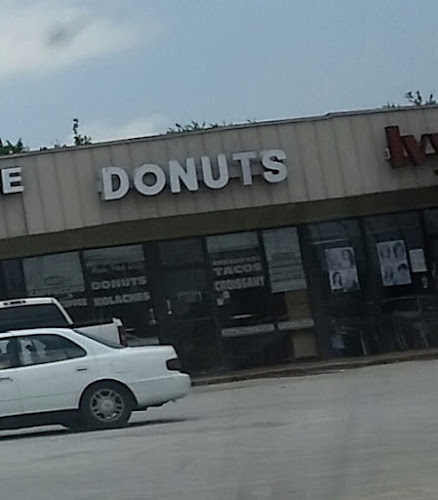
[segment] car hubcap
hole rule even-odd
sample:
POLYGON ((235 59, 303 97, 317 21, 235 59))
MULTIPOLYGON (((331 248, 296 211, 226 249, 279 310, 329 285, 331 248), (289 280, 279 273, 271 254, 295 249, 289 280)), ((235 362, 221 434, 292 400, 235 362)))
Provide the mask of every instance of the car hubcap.
POLYGON ((125 408, 123 397, 115 391, 110 389, 101 389, 92 394, 90 401, 90 408, 94 417, 99 420, 105 422, 117 421, 123 413, 125 408))

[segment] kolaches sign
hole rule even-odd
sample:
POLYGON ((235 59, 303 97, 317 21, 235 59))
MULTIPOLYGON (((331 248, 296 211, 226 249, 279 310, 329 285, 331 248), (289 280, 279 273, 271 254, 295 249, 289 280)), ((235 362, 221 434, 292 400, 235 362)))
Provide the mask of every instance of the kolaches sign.
POLYGON ((388 149, 387 150, 389 160, 394 168, 406 166, 410 164, 415 166, 422 165, 428 157, 433 155, 438 156, 438 133, 426 133, 422 135, 419 141, 412 135, 401 135, 398 126, 389 126, 385 128, 388 149))

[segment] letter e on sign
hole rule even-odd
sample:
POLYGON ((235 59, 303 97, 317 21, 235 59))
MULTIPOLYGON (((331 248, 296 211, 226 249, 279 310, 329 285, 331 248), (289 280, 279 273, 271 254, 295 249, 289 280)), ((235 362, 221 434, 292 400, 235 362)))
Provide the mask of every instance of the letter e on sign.
POLYGON ((24 188, 22 184, 21 167, 14 167, 12 168, 6 168, 1 170, 2 191, 4 195, 5 194, 19 193, 24 191, 24 188))

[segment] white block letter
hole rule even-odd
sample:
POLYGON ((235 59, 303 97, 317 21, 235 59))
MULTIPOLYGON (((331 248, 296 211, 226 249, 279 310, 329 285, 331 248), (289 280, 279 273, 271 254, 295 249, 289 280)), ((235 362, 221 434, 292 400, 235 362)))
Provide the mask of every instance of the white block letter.
POLYGON ((21 167, 14 167, 12 168, 6 168, 1 170, 2 190, 3 194, 7 194, 23 192, 25 187, 21 184, 22 180, 21 173, 21 167))
POLYGON ((269 171, 263 173, 263 176, 267 182, 272 183, 278 183, 284 181, 287 177, 288 172, 286 165, 282 161, 286 159, 286 155, 283 150, 279 149, 273 149, 261 152, 261 162, 264 168, 269 171))
POLYGON ((134 178, 134 185, 137 191, 142 194, 148 196, 155 195, 159 193, 164 189, 166 182, 166 177, 164 172, 160 166, 153 164, 145 164, 135 169, 134 178), (148 174, 152 174, 155 178, 154 184, 147 184, 144 182, 144 178, 148 174))
POLYGON ((199 188, 196 172, 196 167, 195 162, 193 158, 188 158, 186 161, 186 169, 184 169, 180 163, 176 160, 169 160, 170 186, 172 193, 181 193, 181 181, 186 187, 189 191, 197 191, 199 188))
POLYGON ((219 175, 217 179, 213 179, 213 174, 211 162, 209 157, 205 156, 201 157, 201 163, 203 174, 203 181, 206 186, 212 189, 220 189, 224 187, 228 184, 229 180, 228 164, 226 156, 227 155, 221 154, 217 156, 218 169, 219 175))
POLYGON ((105 201, 120 199, 124 197, 128 193, 129 189, 129 177, 126 171, 119 167, 108 167, 102 169, 102 173, 103 191, 102 196, 105 201), (114 179, 118 179, 119 185, 114 190, 113 181, 114 179))
POLYGON ((249 152, 242 152, 233 154, 233 160, 239 161, 241 165, 241 169, 242 173, 243 183, 245 186, 252 185, 252 176, 250 160, 257 158, 256 152, 251 151, 249 152))

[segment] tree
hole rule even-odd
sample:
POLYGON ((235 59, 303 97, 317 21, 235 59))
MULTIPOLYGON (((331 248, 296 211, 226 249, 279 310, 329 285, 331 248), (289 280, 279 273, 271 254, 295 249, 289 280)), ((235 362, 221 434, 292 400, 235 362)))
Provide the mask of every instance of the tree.
MULTIPOLYGON (((206 124, 206 122, 199 123, 192 120, 190 123, 182 125, 177 122, 174 127, 169 128, 166 133, 171 134, 189 132, 194 132, 202 130, 207 130, 220 128, 232 126, 237 124, 231 122, 229 123, 224 121, 221 123, 214 123, 206 124)), ((247 123, 255 123, 255 120, 247 120, 247 123)))
POLYGON ((79 119, 74 117, 73 122, 72 128, 73 132, 74 144, 75 146, 86 145, 92 144, 91 143, 92 139, 88 136, 80 134, 79 129, 79 119))
MULTIPOLYGON (((411 104, 415 106, 425 106, 438 104, 433 93, 430 94, 428 99, 423 98, 421 93, 418 89, 415 93, 411 91, 405 93, 404 98, 411 104)), ((397 108, 401 106, 395 103, 387 102, 382 108, 397 108)))
POLYGON ((3 156, 13 154, 17 154, 23 152, 25 149, 24 145, 21 138, 18 140, 16 144, 11 143, 8 139, 4 144, 1 138, 0 139, 0 156, 3 156))
POLYGON ((432 93, 430 94, 428 99, 427 100, 422 98, 421 92, 417 90, 415 94, 415 96, 412 91, 410 91, 405 94, 405 98, 412 104, 416 106, 422 106, 433 105, 437 103, 432 93))

